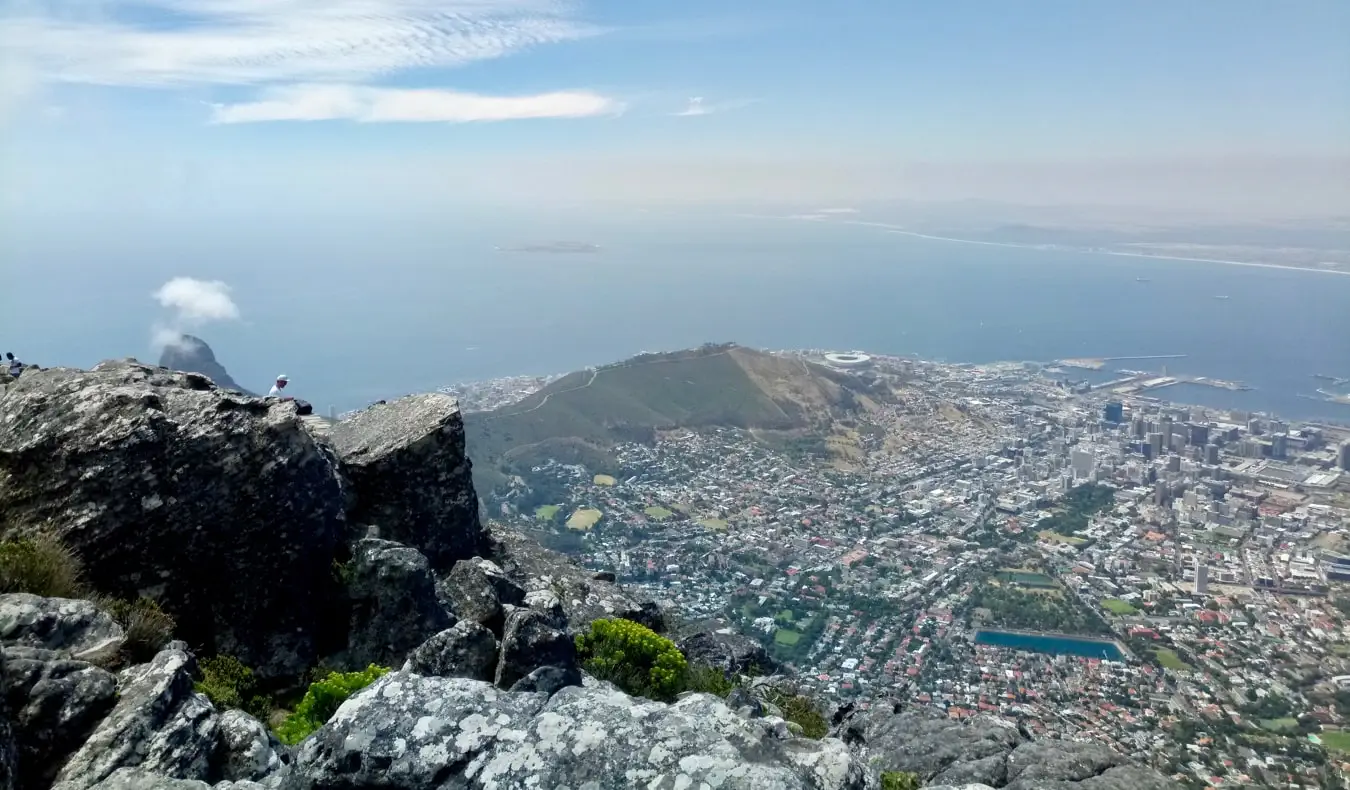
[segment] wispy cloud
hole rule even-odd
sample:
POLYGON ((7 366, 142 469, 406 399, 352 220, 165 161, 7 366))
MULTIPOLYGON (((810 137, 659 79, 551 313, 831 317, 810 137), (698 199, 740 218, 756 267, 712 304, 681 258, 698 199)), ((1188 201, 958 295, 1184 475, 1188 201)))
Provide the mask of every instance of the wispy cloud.
POLYGON ((171 313, 167 322, 159 321, 152 326, 152 345, 159 348, 180 343, 185 332, 209 323, 239 320, 240 312, 231 295, 231 289, 226 283, 219 281, 207 281, 186 277, 175 277, 164 284, 152 294, 153 298, 171 313))
POLYGON ((347 85, 308 84, 268 90, 260 101, 214 106, 213 122, 222 124, 273 121, 309 121, 347 119, 362 122, 465 122, 547 118, 573 118, 620 113, 624 105, 612 99, 589 91, 567 91, 521 96, 489 96, 446 90, 422 89, 389 89, 347 85))
POLYGON ((685 117, 702 116, 737 109, 755 103, 755 100, 733 100, 715 103, 707 103, 703 97, 690 97, 686 108, 673 114, 678 117, 685 117))
POLYGON ((71 0, 45 0, 21 5, 19 11, 0 12, 0 33, 6 42, 34 61, 50 79, 103 85, 150 86, 206 84, 249 85, 281 82, 334 81, 359 82, 413 68, 446 67, 504 56, 533 46, 585 37, 602 30, 568 17, 566 4, 541 0, 135 0, 110 0, 105 3, 76 3, 71 0))
POLYGON ((834 208, 823 208, 816 211, 817 214, 832 215, 847 215, 860 213, 858 209, 850 207, 836 207, 834 208))

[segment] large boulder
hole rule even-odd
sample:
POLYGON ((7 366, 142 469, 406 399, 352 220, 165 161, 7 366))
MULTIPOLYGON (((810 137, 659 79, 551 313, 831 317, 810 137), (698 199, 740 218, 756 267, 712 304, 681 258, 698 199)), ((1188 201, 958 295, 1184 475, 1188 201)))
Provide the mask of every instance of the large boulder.
POLYGON ((20 786, 17 779, 18 770, 16 750, 13 735, 13 728, 6 699, 7 695, 8 681, 6 661, 3 651, 0 651, 0 790, 12 790, 20 786))
POLYGON ((354 522, 379 525, 380 536, 411 546, 424 553, 438 571, 448 569, 455 561, 480 554, 486 545, 486 536, 478 517, 478 500, 471 481, 471 464, 465 452, 463 423, 456 400, 448 396, 434 393, 407 397, 388 403, 374 405, 332 426, 327 437, 341 458, 342 470, 349 483, 349 514, 354 522))
POLYGON ((112 673, 82 661, 66 658, 63 654, 31 647, 8 647, 4 650, 8 676, 5 700, 13 721, 18 758, 19 787, 28 788, 49 787, 64 761, 77 750, 116 701, 117 679, 112 673))
POLYGON ((485 627, 471 620, 461 620, 452 627, 434 635, 410 654, 403 669, 413 674, 441 677, 461 677, 487 681, 493 679, 498 658, 498 642, 492 633, 485 627))
POLYGON ((719 670, 727 674, 746 674, 765 675, 777 673, 782 669, 759 641, 743 635, 729 627, 717 627, 699 631, 681 639, 676 643, 692 666, 701 666, 719 670))
POLYGON ((544 693, 508 693, 474 680, 423 677, 394 672, 350 698, 324 727, 303 743, 297 755, 292 779, 299 790, 351 790, 373 787, 401 790, 432 788, 590 788, 596 790, 711 786, 730 790, 859 789, 867 786, 862 763, 840 740, 781 739, 760 722, 741 719, 713 696, 693 695, 672 705, 635 699, 606 684, 563 688, 550 698, 544 693))
POLYGON ((386 540, 367 538, 358 542, 354 548, 348 588, 351 610, 348 649, 344 662, 359 669, 371 664, 398 665, 416 647, 435 634, 453 625, 455 621, 437 599, 436 584, 427 558, 415 549, 386 540))
POLYGON ((558 627, 559 623, 547 614, 538 610, 514 606, 506 619, 495 676, 495 683, 502 688, 508 688, 540 667, 552 666, 575 671, 577 664, 575 641, 558 627))
POLYGON ((525 596, 524 591, 503 573, 501 568, 489 560, 475 557, 456 562, 448 574, 437 583, 437 593, 443 604, 450 608, 459 618, 473 621, 485 626, 500 636, 504 623, 504 605, 516 605, 521 603, 525 596))
POLYGON ((259 781, 276 774, 290 761, 290 752, 268 728, 255 718, 240 710, 227 710, 219 716, 216 745, 213 760, 215 777, 228 781, 259 781))
POLYGON ((178 635, 210 653, 227 653, 256 668, 262 677, 298 675, 314 663, 320 610, 332 599, 335 546, 345 531, 340 480, 334 456, 302 428, 292 403, 255 399, 217 388, 201 374, 174 372, 129 361, 102 363, 91 370, 55 369, 26 373, 0 397, 0 537, 49 528, 85 561, 89 580, 98 590, 121 598, 154 597, 177 622, 178 635))
POLYGON ((62 651, 79 660, 100 661, 114 657, 125 641, 123 628, 111 616, 87 600, 49 598, 23 593, 0 594, 0 644, 62 651))
POLYGON ((666 626, 664 616, 655 602, 634 596, 615 583, 595 578, 594 574, 580 568, 565 556, 540 546, 536 541, 513 529, 494 525, 491 531, 492 547, 490 556, 506 575, 528 592, 547 590, 557 595, 566 618, 569 632, 574 634, 588 630, 591 622, 597 619, 618 617, 638 622, 659 633, 664 631, 666 626))
POLYGON ((87 790, 106 779, 119 768, 132 767, 176 779, 206 780, 211 774, 219 723, 217 712, 204 696, 193 691, 192 660, 183 650, 172 648, 161 651, 150 663, 125 669, 119 677, 119 696, 115 705, 80 748, 61 769, 53 790, 87 790))

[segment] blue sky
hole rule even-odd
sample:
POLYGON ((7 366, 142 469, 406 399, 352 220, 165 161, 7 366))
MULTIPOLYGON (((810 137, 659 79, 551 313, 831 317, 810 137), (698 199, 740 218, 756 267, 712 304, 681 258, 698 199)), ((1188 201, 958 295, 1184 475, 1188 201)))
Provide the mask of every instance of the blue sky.
POLYGON ((5 207, 49 212, 132 205, 254 205, 258 200, 356 210, 393 203, 586 199, 634 200, 960 198, 1077 202, 1213 201, 1330 212, 1350 210, 1350 4, 1340 0, 1129 0, 946 0, 942 2, 769 0, 657 2, 653 0, 102 0, 10 0, 0 10, 0 163, 13 177, 1 186, 5 207))

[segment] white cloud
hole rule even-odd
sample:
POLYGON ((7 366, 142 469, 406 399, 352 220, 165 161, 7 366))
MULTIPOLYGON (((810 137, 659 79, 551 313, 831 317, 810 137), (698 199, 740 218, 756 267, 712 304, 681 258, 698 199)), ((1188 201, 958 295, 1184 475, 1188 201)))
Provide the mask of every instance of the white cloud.
POLYGON ((753 104, 754 100, 734 100, 711 104, 705 102, 704 97, 690 97, 685 109, 673 114, 678 117, 687 117, 702 116, 736 109, 753 104))
POLYGON ((850 207, 839 207, 835 208, 823 208, 816 211, 817 214, 830 215, 842 215, 855 214, 860 213, 858 209, 850 207))
POLYGON ((36 65, 44 77, 59 81, 122 86, 243 85, 321 81, 359 82, 416 68, 447 67, 504 56, 533 46, 596 35, 601 29, 569 18, 566 3, 543 0, 137 0, 107 0, 103 3, 43 0, 17 3, 0 12, 0 39, 36 65), (116 11, 137 10, 136 18, 147 20, 158 14, 158 24, 122 22, 116 11))
POLYGON ((167 322, 156 322, 152 327, 152 346, 157 349, 180 344, 184 333, 208 323, 238 320, 241 314, 230 294, 230 287, 222 281, 207 281, 186 277, 176 277, 167 282, 154 292, 153 297, 172 314, 167 322))
POLYGON ((213 122, 222 124, 270 121, 306 121, 348 119, 363 122, 463 122, 542 118, 573 118, 619 113, 624 106, 613 99, 587 91, 564 91, 522 96, 490 96, 446 90, 426 89, 392 89, 345 85, 309 84, 267 90, 260 101, 227 105, 214 105, 213 122))

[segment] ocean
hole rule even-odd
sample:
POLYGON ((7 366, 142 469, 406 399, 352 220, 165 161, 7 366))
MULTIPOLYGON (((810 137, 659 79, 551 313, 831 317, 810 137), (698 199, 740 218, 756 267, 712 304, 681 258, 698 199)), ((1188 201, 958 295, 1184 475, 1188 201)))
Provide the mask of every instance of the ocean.
POLYGON ((149 295, 172 275, 222 280, 231 286, 243 319, 184 327, 206 337, 237 381, 261 390, 281 371, 318 410, 357 408, 375 400, 468 380, 526 373, 554 373, 612 361, 646 350, 668 350, 727 340, 758 347, 855 349, 959 362, 1182 354, 1184 359, 1121 362, 1114 365, 1239 380, 1255 388, 1245 393, 1183 385, 1159 391, 1166 398, 1218 408, 1272 411, 1288 418, 1350 421, 1350 407, 1301 397, 1326 384, 1312 374, 1350 376, 1350 277, 1322 273, 965 244, 917 238, 841 223, 631 212, 622 216, 561 215, 539 218, 504 215, 254 226, 91 230, 81 236, 22 229, 0 250, 10 261, 0 317, 4 348, 38 364, 88 365, 108 357, 156 358, 149 342, 152 323, 171 321, 149 295), (565 240, 599 245, 594 255, 497 251, 501 247, 565 240))

